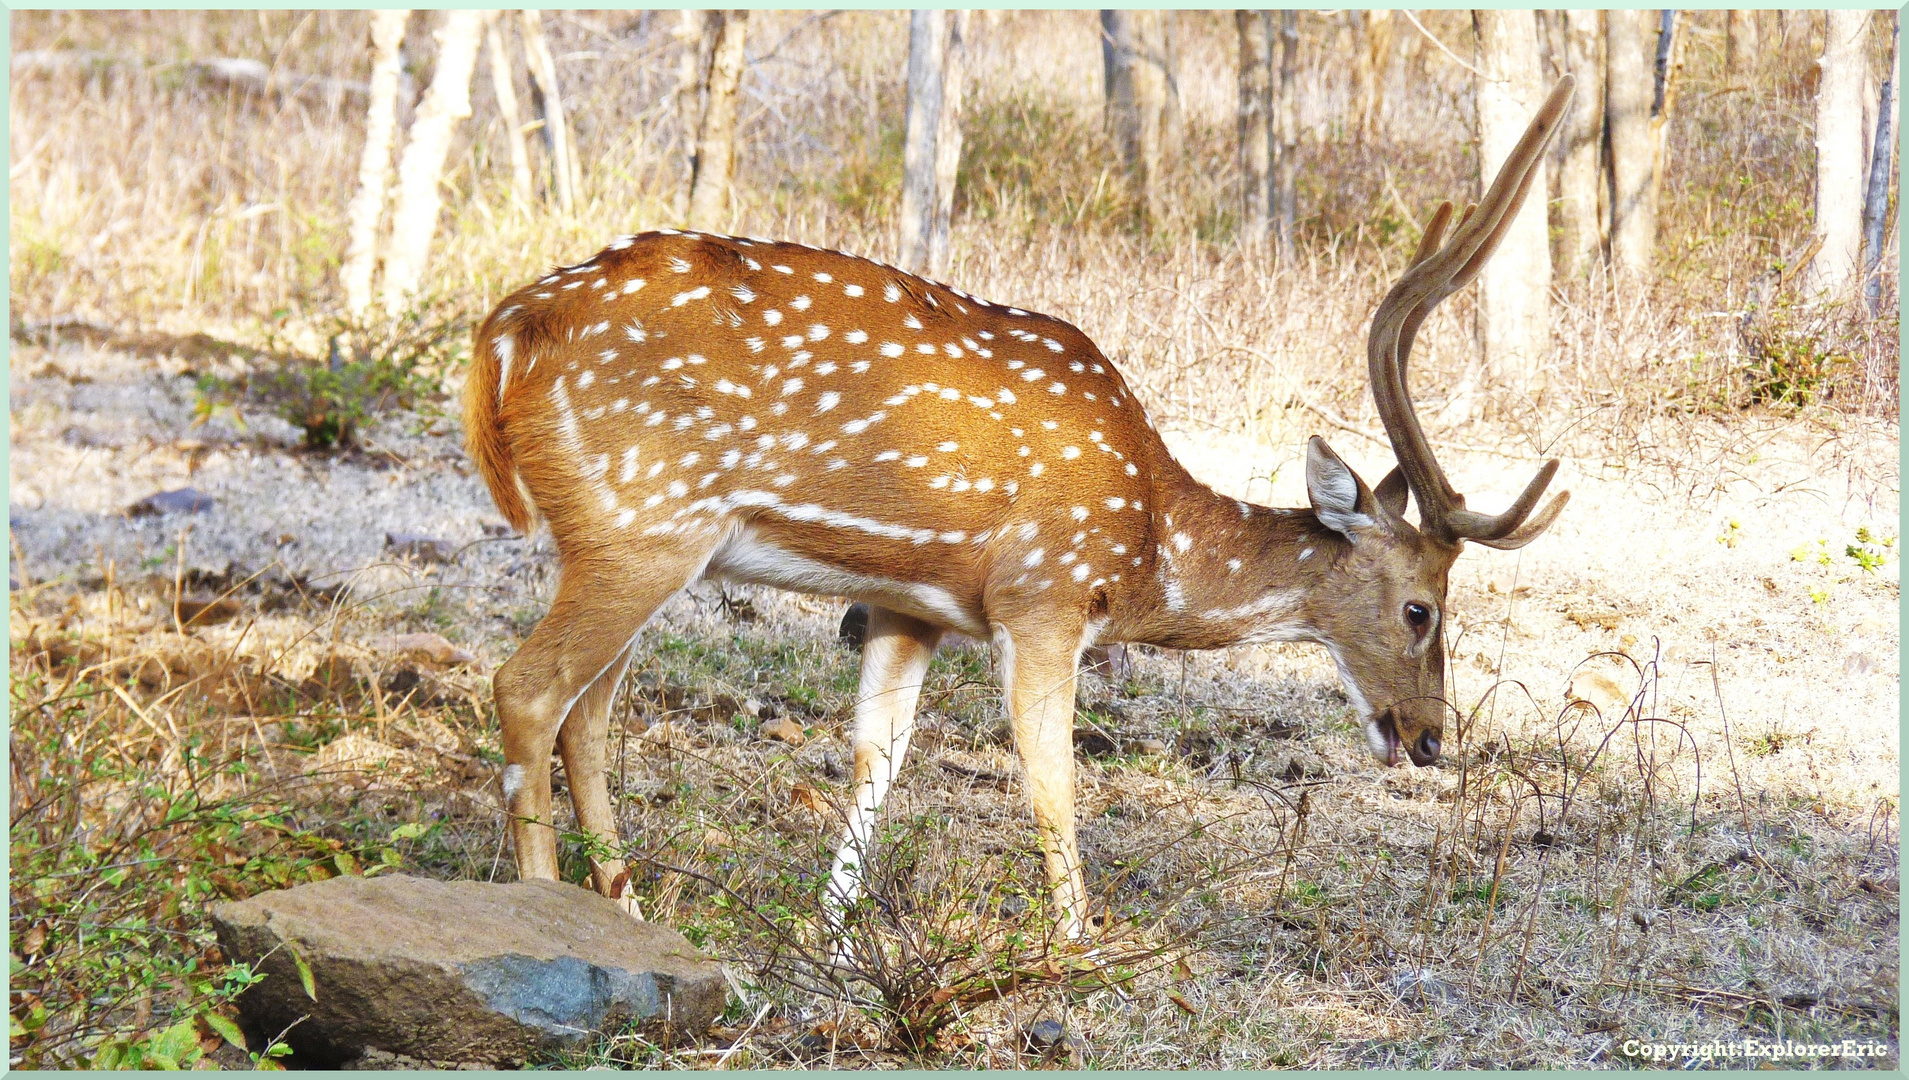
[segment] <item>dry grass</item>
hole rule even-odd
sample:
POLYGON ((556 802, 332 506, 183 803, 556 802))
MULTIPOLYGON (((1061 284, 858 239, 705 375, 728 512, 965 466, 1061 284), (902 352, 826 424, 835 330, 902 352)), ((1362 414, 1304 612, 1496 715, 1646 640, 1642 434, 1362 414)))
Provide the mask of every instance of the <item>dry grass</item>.
MULTIPOLYGON (((1114 737, 1082 753, 1083 842, 1113 925, 1094 958, 1048 946, 1027 822, 987 655, 959 647, 937 659, 914 759, 896 796, 856 979, 818 962, 817 879, 844 775, 854 660, 832 639, 833 603, 700 586, 666 608, 618 708, 617 791, 645 905, 730 960, 751 991, 708 1047, 670 1050, 620 1036, 574 1063, 1026 1065, 1024 1029, 1061 1018, 1082 1044, 1047 1056, 1100 1067, 1617 1064, 1621 1038, 1898 1037, 1898 593, 1893 556, 1873 575, 1844 554, 1897 516, 1896 318, 1800 304, 1766 286, 1807 229, 1808 28, 1797 18, 1740 90, 1723 85, 1719 13, 1699 13, 1666 202, 1662 280, 1564 282, 1545 382, 1524 399, 1475 382, 1467 297, 1440 309, 1414 358, 1425 414, 1453 473, 1484 502, 1511 491, 1540 451, 1564 455, 1575 504, 1551 537, 1521 555, 1469 554, 1454 576, 1453 674, 1466 731, 1443 769, 1384 772, 1365 759, 1327 662, 1296 646, 1140 657, 1130 683, 1090 685, 1082 722, 1114 737), (800 748, 752 738, 751 698, 810 729, 800 748), (1812 401, 1771 388, 1771 355, 1826 369, 1812 401)), ((194 374, 244 375, 246 356, 148 358, 39 340, 14 345, 11 863, 15 1062, 75 1065, 184 1021, 200 1036, 235 988, 210 946, 203 901, 386 864, 449 877, 507 876, 485 679, 539 615, 550 588, 547 546, 484 539, 484 502, 435 406, 369 423, 363 450, 315 456, 267 417, 188 430, 194 374), (190 481, 237 510, 181 535, 114 516, 132 497, 190 481), (451 567, 392 566, 375 556, 378 524, 470 541, 451 567), (396 658, 379 642, 415 629, 446 633, 481 656, 473 669, 396 658), (233 621, 181 628, 172 598, 234 589, 233 621)), ((1085 12, 987 15, 951 280, 983 295, 1070 318, 1120 364, 1187 465, 1231 495, 1297 505, 1296 448, 1320 431, 1368 473, 1390 463, 1364 388, 1362 325, 1432 202, 1473 186, 1464 75, 1406 28, 1380 135, 1364 145, 1343 137, 1344 65, 1304 63, 1301 256, 1278 265, 1233 244, 1229 20, 1186 17, 1188 140, 1170 160, 1164 213, 1139 229, 1097 123, 1099 63, 1085 12)), ((15 49, 90 49, 139 60, 14 78, 10 272, 16 325, 75 316, 119 330, 212 335, 316 358, 336 317, 335 274, 357 145, 351 105, 230 95, 171 62, 238 54, 304 72, 362 78, 362 14, 23 12, 13 22, 15 49)), ((580 208, 569 218, 512 203, 487 79, 453 158, 431 289, 433 313, 467 319, 530 274, 633 229, 668 223, 683 178, 666 13, 550 16, 586 163, 580 208)), ((762 13, 755 21, 735 228, 884 256, 899 178, 902 42, 894 13, 762 13)), ((1307 12, 1307 48, 1340 49, 1335 22, 1307 12)), ((1422 16, 1445 42, 1462 41, 1457 13, 1422 16)))

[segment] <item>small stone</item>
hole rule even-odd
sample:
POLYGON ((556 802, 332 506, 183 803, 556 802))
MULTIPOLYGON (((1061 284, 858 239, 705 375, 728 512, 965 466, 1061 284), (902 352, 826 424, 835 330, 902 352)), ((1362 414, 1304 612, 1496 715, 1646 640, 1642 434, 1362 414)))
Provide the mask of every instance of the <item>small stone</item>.
POLYGON ((349 733, 322 747, 305 761, 304 770, 307 774, 376 771, 396 768, 401 769, 411 764, 414 756, 409 752, 387 744, 362 733, 349 733))
POLYGON ((440 564, 455 561, 455 546, 451 541, 422 535, 402 532, 387 532, 385 547, 388 553, 401 558, 409 558, 424 564, 440 564))
POLYGON ((1527 595, 1530 590, 1528 585, 1521 581, 1514 568, 1507 566, 1495 570, 1487 577, 1487 588, 1490 593, 1501 595, 1527 595))
POLYGON ((761 718, 764 713, 764 704, 759 700, 751 697, 744 700, 740 705, 740 712, 752 718, 761 718))
POLYGON ((417 1061, 498 1064, 522 1062, 530 1053, 576 1048, 594 1035, 634 1022, 661 1035, 704 1031, 727 1003, 727 983, 720 968, 668 927, 633 921, 616 902, 572 885, 547 880, 515 883, 449 882, 391 874, 371 878, 345 876, 212 907, 220 947, 230 962, 251 964, 264 978, 238 997, 241 1026, 256 1040, 284 1034, 301 1064, 334 1067, 373 1049, 417 1061), (294 955, 309 969, 313 991, 308 997, 294 955))
POLYGON ((1611 675, 1604 672, 1586 670, 1574 675, 1567 691, 1567 701, 1587 703, 1597 710, 1600 715, 1611 717, 1621 716, 1630 704, 1630 697, 1611 675))
POLYGON ((230 597, 211 598, 207 597, 181 597, 176 604, 176 612, 181 626, 207 626, 231 620, 240 614, 241 606, 237 599, 230 597))
POLYGON ((829 803, 819 790, 813 786, 805 783, 796 783, 791 790, 791 804, 797 808, 806 810, 817 815, 824 815, 830 812, 829 803))
POLYGON ((1404 1004, 1422 1006, 1437 1006, 1451 1004, 1459 1000, 1461 994, 1455 986, 1438 978, 1428 969, 1395 972, 1392 981, 1393 990, 1404 1004))
POLYGON ((173 513, 202 513, 214 507, 217 503, 212 497, 192 488, 186 488, 159 492, 139 500, 128 507, 128 514, 135 517, 163 515, 173 513))
POLYGON ((472 653, 456 646, 439 634, 428 632, 402 634, 389 640, 387 647, 388 651, 404 656, 411 657, 442 665, 458 665, 474 663, 477 659, 472 653))
POLYGON ((1053 1048, 1061 1047, 1070 1039, 1065 1027, 1058 1021, 1049 1019, 1036 1022, 1026 1030, 1026 1039, 1029 1050, 1036 1053, 1043 1053, 1053 1048))
POLYGON ((1080 669, 1108 681, 1120 681, 1131 677, 1133 668, 1129 652, 1124 644, 1116 643, 1105 646, 1093 646, 1083 651, 1080 660, 1080 669))
POLYGON ((1167 754, 1169 747, 1164 741, 1154 738, 1144 738, 1135 741, 1132 745, 1134 753, 1146 756, 1157 756, 1167 754))
POLYGON ((785 717, 764 721, 758 728, 759 737, 784 743, 793 746, 801 746, 806 740, 806 735, 801 725, 785 717))

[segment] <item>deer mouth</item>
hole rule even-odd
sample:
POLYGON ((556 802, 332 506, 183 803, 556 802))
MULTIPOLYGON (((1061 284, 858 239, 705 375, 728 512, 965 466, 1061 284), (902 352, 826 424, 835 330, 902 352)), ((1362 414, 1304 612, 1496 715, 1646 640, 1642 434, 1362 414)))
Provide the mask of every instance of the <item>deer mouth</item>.
POLYGON ((1401 741, 1395 717, 1391 710, 1386 710, 1368 720, 1368 741, 1374 753, 1388 767, 1396 767, 1400 762, 1401 741))

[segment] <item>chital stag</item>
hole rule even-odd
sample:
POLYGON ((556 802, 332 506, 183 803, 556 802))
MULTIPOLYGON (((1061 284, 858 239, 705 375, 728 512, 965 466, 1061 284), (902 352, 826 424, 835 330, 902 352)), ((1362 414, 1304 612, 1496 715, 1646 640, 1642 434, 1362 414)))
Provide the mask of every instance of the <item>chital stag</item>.
MULTIPOLYGON (((1506 513, 1467 511, 1421 433, 1405 383, 1405 360, 1427 312, 1474 277, 1519 207, 1571 91, 1568 77, 1554 90, 1483 199, 1442 245, 1452 207, 1435 212, 1413 262, 1374 315, 1368 357, 1377 406, 1400 465, 1372 490, 1316 436, 1307 446, 1308 509, 1267 509, 1215 494, 1172 459, 1122 375, 1077 328, 859 258, 782 243, 662 231, 618 240, 586 263, 561 269, 506 298, 481 328, 464 404, 470 449, 501 513, 520 531, 547 520, 561 558, 561 581, 550 611, 494 679, 506 761, 503 785, 522 878, 555 878, 559 860, 551 814, 550 753, 561 750, 580 828, 614 851, 617 829, 605 781, 607 709, 642 625, 668 597, 702 576, 860 600, 871 606, 853 729, 853 800, 832 883, 838 899, 855 893, 874 815, 906 752, 923 677, 939 637, 950 628, 994 642, 1015 743, 1059 909, 1079 931, 1086 901, 1075 830, 1072 732, 1077 655, 1094 642, 1142 642, 1183 650, 1251 642, 1312 641, 1329 649, 1377 759, 1429 765, 1439 756, 1446 712, 1441 639, 1449 569, 1466 540, 1508 549, 1529 542, 1555 520, 1566 494, 1531 514, 1557 466, 1549 461, 1506 513), (1408 491, 1420 507, 1417 527, 1404 520, 1408 491)), ((615 897, 623 864, 608 857, 592 864, 595 886, 615 897)))

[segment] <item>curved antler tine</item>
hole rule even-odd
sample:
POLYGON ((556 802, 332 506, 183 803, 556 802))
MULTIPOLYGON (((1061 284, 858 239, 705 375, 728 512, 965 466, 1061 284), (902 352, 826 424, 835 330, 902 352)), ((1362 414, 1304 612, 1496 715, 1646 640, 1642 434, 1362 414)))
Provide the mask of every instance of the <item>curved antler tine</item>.
POLYGON ((1525 546, 1549 528, 1569 501, 1570 492, 1563 491, 1554 496, 1544 507, 1521 526, 1503 537, 1492 539, 1477 539, 1473 541, 1493 548, 1511 550, 1525 546))
POLYGON ((1453 213, 1453 204, 1449 201, 1443 201, 1436 209, 1433 216, 1427 223, 1418 246, 1408 265, 1408 269, 1416 266, 1437 253, 1453 213))
POLYGON ((1552 459, 1544 464, 1509 508, 1498 514, 1487 514, 1475 511, 1459 510, 1452 513, 1448 521, 1450 531, 1456 538, 1474 540, 1481 542, 1500 539, 1517 530, 1529 516, 1558 470, 1560 461, 1552 459))

